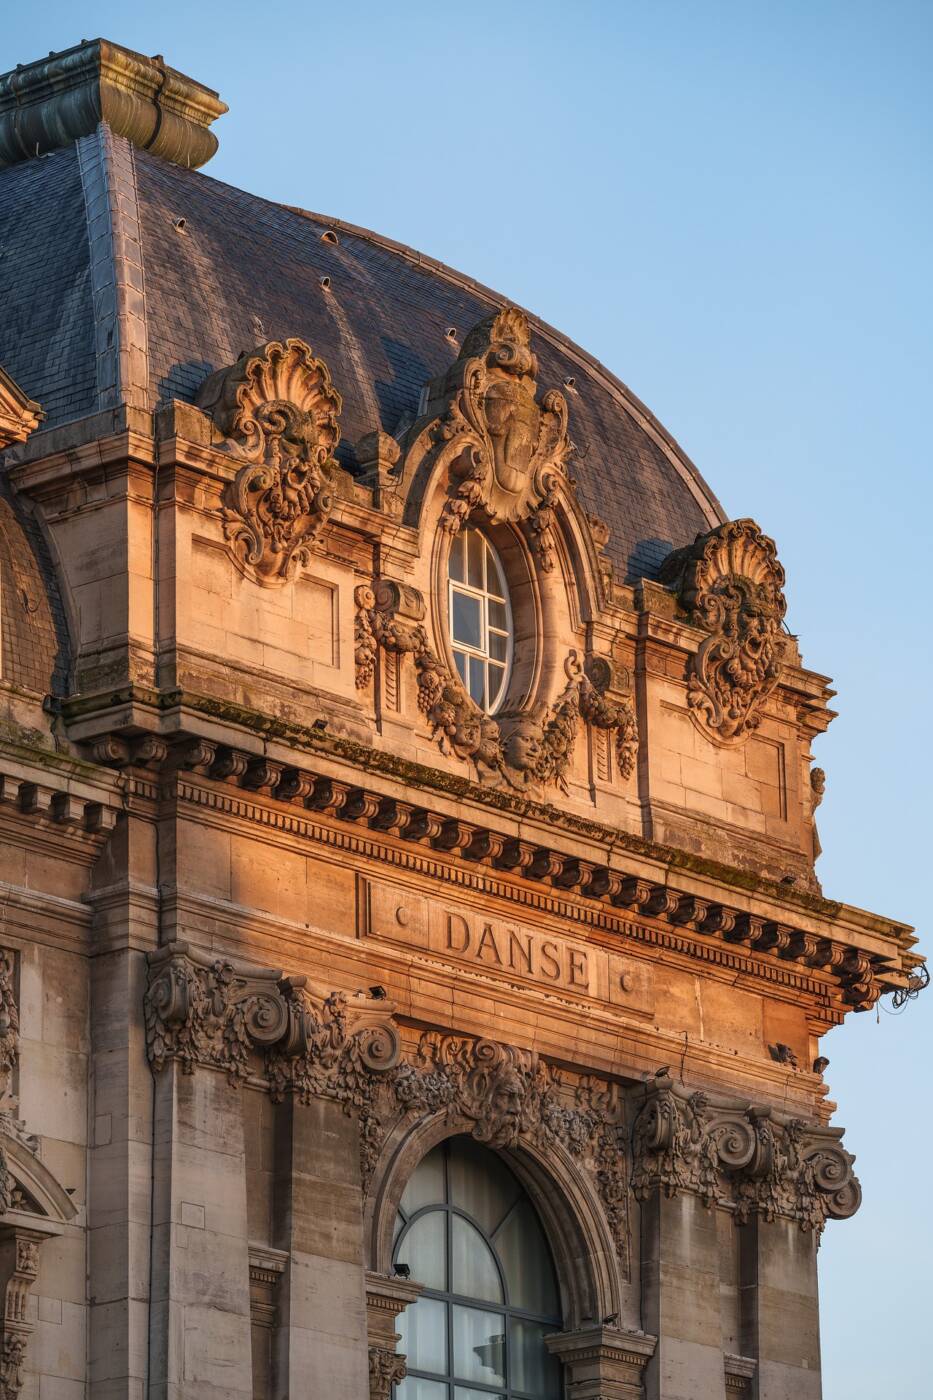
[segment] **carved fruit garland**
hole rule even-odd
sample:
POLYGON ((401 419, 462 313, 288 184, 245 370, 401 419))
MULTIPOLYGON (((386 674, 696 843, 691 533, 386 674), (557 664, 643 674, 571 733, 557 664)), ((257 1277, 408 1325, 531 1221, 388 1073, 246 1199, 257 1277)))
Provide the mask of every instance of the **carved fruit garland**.
POLYGON ((340 439, 338 418, 342 403, 326 366, 303 340, 291 338, 283 342, 274 341, 240 356, 235 364, 210 376, 200 388, 196 402, 210 414, 235 455, 248 459, 227 489, 224 517, 224 532, 240 565, 262 584, 283 584, 310 561, 310 549, 332 511, 333 454, 340 439))

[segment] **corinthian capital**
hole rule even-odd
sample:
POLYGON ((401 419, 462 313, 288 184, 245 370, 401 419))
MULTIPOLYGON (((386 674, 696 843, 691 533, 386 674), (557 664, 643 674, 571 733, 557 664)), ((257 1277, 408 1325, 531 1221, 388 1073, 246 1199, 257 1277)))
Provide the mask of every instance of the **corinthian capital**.
POLYGON ((335 992, 322 999, 314 996, 303 978, 283 977, 281 972, 215 958, 190 945, 175 942, 150 956, 150 972, 144 1007, 148 1057, 155 1073, 169 1060, 177 1059, 188 1074, 198 1065, 225 1071, 234 1083, 252 1074, 264 1079, 276 1098, 291 1090, 306 1098, 317 1095, 359 1104, 366 1098, 368 1076, 393 1068, 398 1056, 398 1037, 387 1002, 335 992))
POLYGON ((670 1079, 663 1075, 651 1083, 633 1126, 633 1193, 643 1201, 656 1189, 671 1197, 682 1190, 697 1194, 708 1207, 717 1204, 733 1207, 740 1224, 756 1213, 769 1220, 779 1215, 797 1221, 802 1229, 821 1229, 827 1218, 847 1218, 857 1210, 861 1200, 860 1186, 852 1170, 854 1159, 841 1145, 842 1130, 786 1118, 765 1107, 721 1101, 675 1089, 670 1079))

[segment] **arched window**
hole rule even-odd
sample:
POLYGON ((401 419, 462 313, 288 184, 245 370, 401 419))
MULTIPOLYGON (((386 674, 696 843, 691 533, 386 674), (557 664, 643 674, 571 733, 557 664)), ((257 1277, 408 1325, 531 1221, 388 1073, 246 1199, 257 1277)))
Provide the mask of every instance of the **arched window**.
POLYGON ((408 1376, 395 1390, 397 1400, 556 1400, 561 1392, 558 1363, 547 1352, 543 1337, 561 1327, 556 1279, 547 1243, 534 1208, 515 1176, 496 1153, 465 1136, 456 1136, 435 1147, 416 1168, 402 1197, 396 1228, 394 1261, 409 1266, 412 1279, 425 1285, 423 1294, 400 1317, 401 1340, 398 1348, 407 1356, 408 1376))
POLYGON ((451 646, 459 675, 474 701, 489 714, 494 713, 504 698, 511 661, 513 634, 511 611, 504 573, 498 555, 484 534, 480 530, 468 529, 455 534, 451 543, 448 565, 448 623, 451 646))

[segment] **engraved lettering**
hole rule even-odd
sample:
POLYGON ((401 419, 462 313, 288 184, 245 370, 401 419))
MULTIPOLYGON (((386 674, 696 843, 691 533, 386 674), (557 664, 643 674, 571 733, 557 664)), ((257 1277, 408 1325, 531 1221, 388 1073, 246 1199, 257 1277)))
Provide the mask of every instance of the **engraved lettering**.
POLYGON ((560 976, 560 964, 558 960, 558 947, 553 941, 547 940, 541 944, 541 958, 543 975, 551 980, 558 980, 560 976))
POLYGON ((477 947, 476 956, 478 960, 482 960, 485 948, 490 947, 496 963, 501 966, 502 962, 498 947, 496 943, 494 934, 491 924, 485 924, 477 947))
POLYGON ((455 952, 462 953, 466 952, 470 946, 471 936, 469 926, 464 918, 458 914, 448 913, 447 918, 447 948, 455 952), (455 933, 463 938, 461 943, 454 942, 455 933), (455 921, 460 927, 455 927, 455 921))
POLYGON ((522 941, 523 936, 513 929, 508 929, 509 941, 509 967, 517 970, 523 970, 529 974, 533 975, 533 964, 532 937, 530 933, 524 935, 525 942, 522 941), (520 969, 516 964, 516 950, 520 961, 524 964, 524 968, 520 969))
POLYGON ((587 963, 587 956, 583 951, 569 949, 569 978, 571 986, 579 986, 588 990, 589 980, 589 975, 587 963))

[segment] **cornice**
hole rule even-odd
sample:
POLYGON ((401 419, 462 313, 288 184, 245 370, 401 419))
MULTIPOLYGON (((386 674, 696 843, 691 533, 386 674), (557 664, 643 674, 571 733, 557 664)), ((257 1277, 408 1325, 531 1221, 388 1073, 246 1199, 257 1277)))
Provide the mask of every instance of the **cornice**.
MULTIPOLYGON (((518 832, 477 814, 414 805, 411 788, 425 787, 409 775, 404 798, 360 784, 358 772, 336 776, 325 767, 295 767, 270 752, 259 754, 202 738, 177 742, 170 756, 166 742, 151 738, 134 746, 114 735, 97 743, 98 756, 115 767, 133 768, 144 742, 148 761, 172 786, 163 793, 223 820, 245 821, 413 869, 419 866, 457 885, 471 884, 481 870, 484 891, 533 906, 563 914, 704 961, 741 960, 741 971, 772 984, 794 985, 801 993, 828 999, 839 1010, 870 1007, 884 991, 903 986, 912 960, 897 940, 898 929, 883 926, 872 935, 840 926, 840 907, 813 899, 804 922, 795 917, 797 901, 788 900, 776 886, 766 887, 767 902, 730 898, 729 883, 708 867, 698 871, 709 893, 687 880, 665 848, 621 840, 621 834, 590 822, 578 833, 601 848, 587 856, 554 840, 554 831, 568 831, 551 808, 541 810, 524 803, 518 832), (649 857, 649 867, 631 858, 637 853, 649 857)), ((151 801, 156 780, 141 775, 131 781, 130 792, 151 801)))

